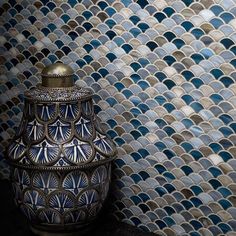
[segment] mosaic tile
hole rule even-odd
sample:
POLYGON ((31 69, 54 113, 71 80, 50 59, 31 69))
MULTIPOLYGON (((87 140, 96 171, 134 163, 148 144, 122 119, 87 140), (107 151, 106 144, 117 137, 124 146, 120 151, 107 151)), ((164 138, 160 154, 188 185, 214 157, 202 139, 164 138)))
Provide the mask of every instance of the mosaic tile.
MULTIPOLYGON (((0 6, 0 54, 1 83, 0 88, 0 130, 1 150, 4 150, 20 121, 23 107, 23 92, 35 86, 40 80, 40 72, 44 66, 59 61, 70 65, 76 72, 75 80, 79 86, 92 88, 94 92, 95 110, 108 133, 118 146, 118 156, 115 162, 114 179, 112 186, 113 203, 111 213, 120 220, 139 227, 145 231, 151 231, 161 235, 233 235, 236 230, 236 177, 235 173, 236 143, 236 89, 235 85, 236 43, 236 9, 234 0, 202 0, 197 2, 192 0, 174 1, 170 0, 152 1, 117 0, 101 1, 38 1, 21 1, 4 1, 0 6)), ((7 177, 9 170, 1 151, 0 156, 1 176, 7 177)))

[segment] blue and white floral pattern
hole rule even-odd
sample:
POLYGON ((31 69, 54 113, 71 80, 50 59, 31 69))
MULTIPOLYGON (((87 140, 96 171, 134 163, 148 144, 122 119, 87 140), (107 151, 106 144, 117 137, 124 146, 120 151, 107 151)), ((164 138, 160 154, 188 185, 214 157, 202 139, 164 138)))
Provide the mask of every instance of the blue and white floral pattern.
POLYGON ((105 157, 97 152, 95 155, 94 160, 94 161, 98 161, 106 159, 105 158, 105 157))
POLYGON ((35 212, 31 207, 24 204, 25 205, 20 205, 20 208, 24 215, 30 220, 32 220, 36 218, 35 212))
POLYGON ((54 117, 55 119, 56 113, 56 105, 54 104, 38 104, 36 105, 37 107, 37 116, 38 116, 40 120, 44 121, 48 121, 53 119, 54 117))
POLYGON ((86 119, 82 117, 80 117, 80 118, 75 124, 75 128, 78 138, 82 140, 91 140, 93 137, 95 133, 94 126, 91 120, 90 119, 86 119))
POLYGON ((90 143, 85 142, 75 139, 71 142, 63 146, 64 148, 65 156, 70 162, 75 163, 82 163, 86 162, 91 159, 92 156, 93 158, 93 149, 90 143))
POLYGON ((83 222, 86 218, 86 213, 82 210, 76 210, 72 211, 68 211, 65 215, 64 220, 65 223, 72 223, 83 222))
POLYGON ((82 115, 89 117, 91 117, 93 113, 93 105, 91 100, 87 100, 85 101, 81 101, 81 105, 82 115))
POLYGON ((51 192, 57 189, 58 189, 59 185, 59 178, 56 174, 56 173, 45 171, 40 171, 34 173, 36 174, 33 177, 33 182, 32 180, 33 187, 40 189, 46 194, 51 192))
POLYGON ((50 209, 43 209, 39 212, 38 216, 39 220, 43 223, 54 224, 61 224, 62 222, 61 216, 60 215, 56 210, 50 209))
POLYGON ((61 156, 53 165, 55 167, 67 167, 71 166, 71 162, 67 161, 65 157, 62 155, 61 156))
POLYGON ((28 118, 33 118, 35 115, 35 104, 33 103, 29 103, 25 105, 25 110, 24 111, 26 116, 28 116, 28 118))
POLYGON ((101 209, 102 205, 98 203, 99 204, 94 204, 90 209, 89 207, 88 213, 88 217, 89 217, 93 218, 97 216, 97 215, 101 209))
POLYGON ((21 158, 25 152, 26 151, 26 147, 22 140, 22 138, 21 138, 14 140, 10 145, 8 150, 8 154, 11 159, 13 160, 17 160, 21 158))
POLYGON ((77 118, 80 111, 78 103, 66 103, 64 104, 60 104, 59 108, 60 110, 60 115, 63 119, 68 120, 75 120, 77 118))
POLYGON ((37 191, 35 190, 28 190, 24 193, 24 197, 23 199, 24 203, 32 208, 32 209, 37 210, 40 208, 43 208, 45 205, 45 199, 43 195, 37 191))
POLYGON ((105 181, 106 180, 108 175, 107 170, 105 167, 106 166, 98 166, 100 167, 96 168, 92 175, 91 180, 92 183, 95 184, 99 184, 105 181))
POLYGON ((95 203, 99 201, 99 195, 97 191, 93 189, 89 190, 88 190, 84 192, 83 193, 79 198, 78 201, 78 206, 85 206, 95 203))
POLYGON ((107 163, 101 166, 94 167, 89 170, 76 170, 65 173, 61 171, 55 172, 50 171, 28 170, 19 170, 18 168, 14 168, 13 175, 14 180, 13 185, 15 201, 20 207, 26 217, 30 220, 34 219, 42 223, 63 225, 64 224, 68 224, 77 223, 82 225, 95 217, 100 210, 108 192, 110 179, 110 163, 107 163))
POLYGON ((110 139, 109 139, 104 135, 99 135, 99 133, 93 142, 95 146, 95 147, 101 154, 106 155, 112 155, 114 152, 114 145, 110 139))
POLYGON ((66 176, 63 181, 62 186, 66 189, 72 192, 76 195, 83 189, 87 187, 88 187, 89 183, 88 177, 87 176, 84 172, 80 171, 73 171, 66 175, 66 176))
POLYGON ((22 170, 15 168, 13 174, 14 182, 20 186, 21 188, 22 189, 23 189, 28 186, 30 185, 30 177, 27 171, 26 170, 22 170))
POLYGON ((72 131, 71 132, 71 127, 70 123, 66 123, 59 120, 57 120, 57 121, 53 123, 48 125, 48 135, 53 142, 60 143, 67 141, 68 141, 71 135, 72 131))
POLYGON ((44 136, 44 129, 45 131, 44 125, 40 123, 35 119, 33 121, 29 122, 28 123, 26 129, 26 136, 28 140, 28 137, 30 141, 37 141, 43 138, 44 136))
POLYGON ((69 209, 73 209, 74 207, 74 201, 73 196, 70 195, 70 193, 62 192, 57 192, 53 194, 52 194, 49 199, 49 206, 57 210, 61 213, 69 209))
POLYGON ((28 151, 30 159, 35 163, 38 164, 48 164, 54 161, 58 158, 59 152, 59 147, 54 144, 49 143, 47 140, 45 140, 38 144, 36 144, 31 146, 28 151))
POLYGON ((8 155, 11 160, 19 161, 20 164, 27 165, 51 165, 56 167, 60 167, 72 165, 78 165, 93 162, 95 163, 101 160, 109 159, 109 157, 115 155, 115 147, 111 140, 106 137, 97 118, 94 113, 92 105, 92 98, 88 99, 89 100, 57 103, 40 103, 36 104, 26 103, 25 120, 20 123, 22 123, 20 127, 23 138, 16 137, 8 148, 8 155), (30 116, 28 108, 31 107, 30 109, 36 109, 37 113, 30 116))
POLYGON ((15 137, 20 137, 21 136, 23 131, 24 131, 26 123, 25 120, 22 119, 17 129, 16 128, 15 137))

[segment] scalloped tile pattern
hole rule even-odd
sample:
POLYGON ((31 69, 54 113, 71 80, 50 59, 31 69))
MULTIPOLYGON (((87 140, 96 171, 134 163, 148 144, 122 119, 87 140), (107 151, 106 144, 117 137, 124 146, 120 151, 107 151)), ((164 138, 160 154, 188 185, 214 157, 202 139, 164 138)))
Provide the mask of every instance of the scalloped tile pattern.
MULTIPOLYGON (((113 0, 101 1, 82 0, 54 1, 11 0, 0 3, 0 64, 1 150, 6 147, 8 139, 13 135, 21 117, 23 105, 23 92, 39 83, 39 73, 44 66, 59 61, 69 64, 76 72, 76 83, 81 86, 89 86, 94 90, 95 110, 118 147, 119 155, 115 163, 113 191, 114 200, 113 213, 118 219, 139 227, 146 231, 150 231, 165 235, 187 235, 196 236, 235 235, 236 227, 236 87, 236 56, 236 0, 176 0, 113 0)), ((1 174, 7 177, 8 169, 1 152, 1 174)))

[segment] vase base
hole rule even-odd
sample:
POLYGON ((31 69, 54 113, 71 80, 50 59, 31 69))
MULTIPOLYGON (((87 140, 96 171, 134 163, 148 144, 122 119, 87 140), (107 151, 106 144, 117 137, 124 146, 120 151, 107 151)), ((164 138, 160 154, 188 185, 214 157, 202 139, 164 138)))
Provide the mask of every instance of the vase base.
POLYGON ((83 228, 79 229, 75 229, 74 231, 64 232, 66 231, 62 232, 52 232, 44 230, 39 229, 32 226, 30 226, 31 231, 36 235, 41 236, 83 236, 87 235, 90 230, 88 229, 83 228))

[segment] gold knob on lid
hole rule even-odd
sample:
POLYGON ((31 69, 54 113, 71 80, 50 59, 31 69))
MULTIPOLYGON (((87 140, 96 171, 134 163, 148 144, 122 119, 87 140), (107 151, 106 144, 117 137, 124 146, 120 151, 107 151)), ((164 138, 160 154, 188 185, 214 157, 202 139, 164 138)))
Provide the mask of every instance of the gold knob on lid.
POLYGON ((74 84, 73 76, 74 72, 72 68, 69 66, 62 63, 57 63, 47 66, 43 69, 41 74, 42 78, 42 86, 46 87, 55 88, 72 87, 74 84))

